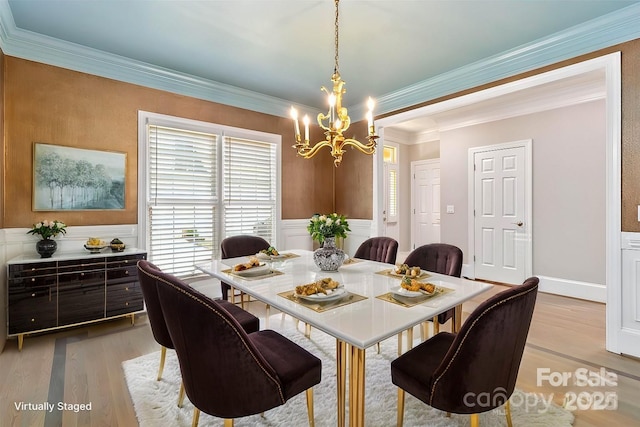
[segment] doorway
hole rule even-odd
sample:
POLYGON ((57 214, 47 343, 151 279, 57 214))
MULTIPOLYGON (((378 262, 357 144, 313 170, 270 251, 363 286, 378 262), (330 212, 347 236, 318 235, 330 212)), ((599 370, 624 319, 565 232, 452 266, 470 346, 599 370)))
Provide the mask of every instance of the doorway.
POLYGON ((512 284, 520 284, 531 275, 532 265, 532 172, 531 139, 507 143, 469 149, 469 237, 470 261, 473 272, 473 277, 491 281, 512 284))

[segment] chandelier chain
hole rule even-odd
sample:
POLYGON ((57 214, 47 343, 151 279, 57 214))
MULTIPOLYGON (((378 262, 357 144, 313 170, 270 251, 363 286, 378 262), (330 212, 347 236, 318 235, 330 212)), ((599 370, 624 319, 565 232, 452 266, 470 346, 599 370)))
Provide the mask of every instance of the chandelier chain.
POLYGON ((339 72, 339 4, 338 6, 339 0, 335 0, 335 56, 335 60, 334 73, 339 72))

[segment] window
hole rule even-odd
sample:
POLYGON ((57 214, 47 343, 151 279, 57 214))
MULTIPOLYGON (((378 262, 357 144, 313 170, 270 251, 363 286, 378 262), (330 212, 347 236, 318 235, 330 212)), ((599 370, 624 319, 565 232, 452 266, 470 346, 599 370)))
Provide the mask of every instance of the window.
POLYGON ((194 265, 218 257, 221 240, 229 236, 241 234, 259 235, 276 246, 278 221, 280 217, 279 186, 279 154, 280 136, 142 112, 139 117, 139 167, 140 208, 139 219, 142 243, 149 253, 149 259, 163 270, 181 278, 196 275, 194 265))
POLYGON ((398 147, 388 145, 384 145, 383 150, 383 156, 385 176, 385 209, 387 222, 394 223, 398 221, 398 152, 398 147))

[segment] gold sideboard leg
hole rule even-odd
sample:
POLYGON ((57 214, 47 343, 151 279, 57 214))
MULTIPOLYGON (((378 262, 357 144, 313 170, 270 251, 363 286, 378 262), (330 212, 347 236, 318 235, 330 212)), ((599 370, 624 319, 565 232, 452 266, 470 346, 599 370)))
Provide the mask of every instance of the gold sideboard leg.
POLYGON ((19 334, 18 337, 18 350, 21 351, 23 347, 24 335, 25 334, 19 334))
POLYGON ((130 320, 132 327, 135 323, 135 314, 131 313, 133 314, 130 314, 130 320))

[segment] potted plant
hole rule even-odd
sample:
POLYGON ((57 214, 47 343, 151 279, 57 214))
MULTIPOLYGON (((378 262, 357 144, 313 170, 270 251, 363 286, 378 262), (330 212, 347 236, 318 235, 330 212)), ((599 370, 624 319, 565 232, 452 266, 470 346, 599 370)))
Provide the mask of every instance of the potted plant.
POLYGON ((347 234, 350 230, 346 216, 333 213, 326 215, 321 215, 317 214, 313 215, 307 228, 313 240, 318 241, 322 247, 314 251, 314 261, 319 268, 324 271, 335 271, 341 266, 345 258, 345 253, 334 244, 337 237, 342 238, 346 238, 347 234))
POLYGON ((36 249, 42 258, 50 258, 57 249, 57 243, 51 239, 55 237, 59 234, 66 234, 66 224, 57 220, 50 221, 44 220, 33 225, 31 230, 28 231, 27 234, 37 235, 41 237, 41 240, 36 243, 36 249))

